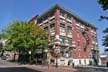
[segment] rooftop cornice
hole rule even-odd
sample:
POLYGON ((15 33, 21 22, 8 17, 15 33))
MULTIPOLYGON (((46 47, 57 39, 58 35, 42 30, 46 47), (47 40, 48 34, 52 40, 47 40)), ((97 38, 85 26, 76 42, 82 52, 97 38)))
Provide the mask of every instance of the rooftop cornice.
POLYGON ((51 11, 58 8, 59 9, 63 10, 64 11, 73 16, 76 20, 80 21, 88 26, 90 26, 96 29, 97 29, 95 25, 82 19, 74 13, 67 9, 63 7, 58 4, 57 4, 53 6, 43 13, 38 17, 41 18, 42 17, 51 11))

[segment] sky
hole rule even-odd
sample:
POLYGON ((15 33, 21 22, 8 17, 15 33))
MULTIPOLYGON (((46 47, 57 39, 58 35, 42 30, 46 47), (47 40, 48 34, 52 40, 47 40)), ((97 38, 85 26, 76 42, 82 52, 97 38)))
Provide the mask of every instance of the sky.
POLYGON ((73 12, 81 18, 88 22, 92 23, 98 28, 97 30, 98 36, 98 40, 100 51, 100 53, 103 53, 104 51, 104 47, 102 45, 102 36, 105 35, 101 32, 107 27, 108 27, 108 21, 106 20, 99 21, 99 17, 102 15, 108 16, 108 9, 107 11, 103 11, 101 7, 97 2, 97 0, 0 0, 0 33, 2 32, 2 28, 3 29, 11 23, 16 20, 24 21, 28 21, 33 17, 38 14, 40 15, 41 14, 47 10, 51 7, 55 5, 55 4, 59 4, 72 12, 73 12))

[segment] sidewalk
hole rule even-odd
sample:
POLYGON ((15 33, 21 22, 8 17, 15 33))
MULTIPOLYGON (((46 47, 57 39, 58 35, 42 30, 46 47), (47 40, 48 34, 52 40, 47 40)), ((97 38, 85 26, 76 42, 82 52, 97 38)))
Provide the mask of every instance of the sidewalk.
POLYGON ((62 66, 57 67, 57 68, 53 66, 50 66, 48 69, 48 66, 36 65, 32 65, 34 66, 27 66, 28 68, 36 70, 39 70, 43 72, 77 72, 75 68, 70 67, 62 66))

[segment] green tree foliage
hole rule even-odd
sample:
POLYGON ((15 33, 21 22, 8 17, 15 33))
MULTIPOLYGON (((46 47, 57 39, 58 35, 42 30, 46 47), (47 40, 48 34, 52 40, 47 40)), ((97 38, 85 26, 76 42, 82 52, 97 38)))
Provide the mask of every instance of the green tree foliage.
MULTIPOLYGON (((101 6, 104 11, 108 9, 108 0, 98 0, 98 2, 101 6)), ((107 20, 108 20, 108 16, 102 16, 104 15, 100 16, 100 20, 99 18, 100 21, 104 19, 107 20)))
POLYGON ((105 28, 105 30, 103 30, 103 32, 105 35, 103 37, 103 46, 108 47, 108 28, 105 28))
POLYGON ((0 51, 1 51, 3 47, 2 43, 0 43, 0 51))
POLYGON ((108 8, 108 0, 98 0, 98 2, 101 6, 103 9, 103 10, 107 10, 108 8))
POLYGON ((2 50, 3 46, 1 40, 1 33, 0 35, 0 52, 2 50))
POLYGON ((47 33, 45 32, 46 31, 32 24, 26 22, 22 22, 16 21, 14 22, 6 28, 3 30, 3 36, 7 39, 8 39, 7 43, 6 46, 7 44, 7 49, 17 51, 20 53, 28 53, 30 50, 32 54, 34 54, 37 48, 45 48, 46 45, 48 45, 47 33), (41 47, 42 46, 44 47, 41 47))
MULTIPOLYGON (((105 34, 103 37, 103 44, 102 45, 106 47, 108 47, 108 26, 105 30, 103 30, 104 35, 105 34)), ((98 2, 101 6, 104 11, 108 9, 108 0, 98 0, 98 2)), ((107 20, 108 20, 108 16, 100 16, 100 21, 104 19, 107 20)))

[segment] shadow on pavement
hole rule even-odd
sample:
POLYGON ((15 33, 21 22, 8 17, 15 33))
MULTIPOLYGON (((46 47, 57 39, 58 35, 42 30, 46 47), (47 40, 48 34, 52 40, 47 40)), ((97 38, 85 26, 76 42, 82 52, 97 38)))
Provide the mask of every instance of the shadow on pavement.
POLYGON ((108 69, 96 68, 91 68, 87 67, 89 68, 79 67, 74 68, 78 71, 76 72, 108 72, 108 69))
POLYGON ((31 69, 24 67, 8 67, 6 68, 0 68, 0 72, 42 72, 40 71, 31 69))

